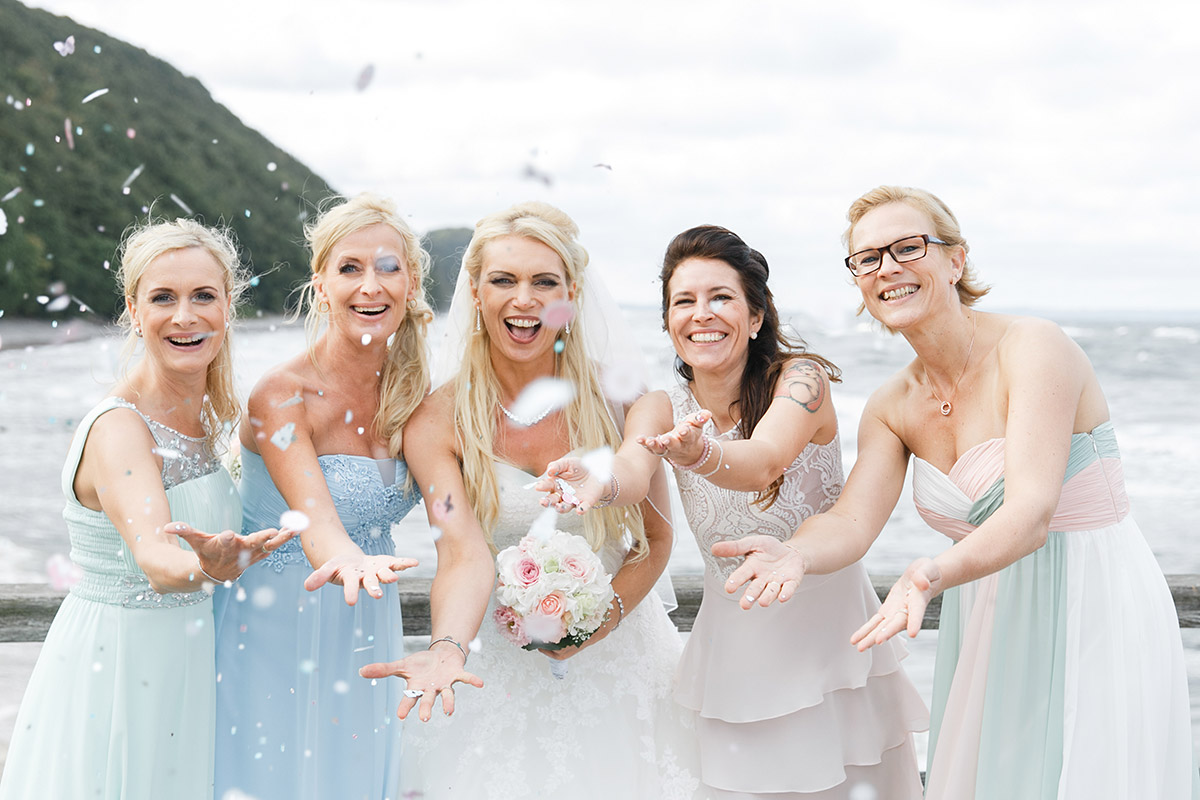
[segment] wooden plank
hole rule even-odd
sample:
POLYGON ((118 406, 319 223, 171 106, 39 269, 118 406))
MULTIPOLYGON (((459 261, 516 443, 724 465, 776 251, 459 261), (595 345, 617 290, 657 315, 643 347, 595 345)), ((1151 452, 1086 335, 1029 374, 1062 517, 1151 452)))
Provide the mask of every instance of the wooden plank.
MULTIPOLYGON (((42 641, 56 612, 66 593, 54 590, 43 584, 0 584, 0 643, 42 641)), ((404 610, 404 627, 407 635, 429 635, 429 579, 401 578, 401 603, 404 610)), ((1200 575, 1167 575, 1179 618, 1180 626, 1184 628, 1200 628, 1200 575)), ((678 606, 670 616, 681 631, 690 631, 702 597, 703 577, 696 575, 673 577, 678 606)), ((882 600, 897 579, 895 575, 873 576, 874 588, 882 600)), ((937 598, 927 611, 923 624, 924 629, 937 629, 941 598, 937 598)), ((330 587, 324 591, 340 591, 340 588, 330 587)))

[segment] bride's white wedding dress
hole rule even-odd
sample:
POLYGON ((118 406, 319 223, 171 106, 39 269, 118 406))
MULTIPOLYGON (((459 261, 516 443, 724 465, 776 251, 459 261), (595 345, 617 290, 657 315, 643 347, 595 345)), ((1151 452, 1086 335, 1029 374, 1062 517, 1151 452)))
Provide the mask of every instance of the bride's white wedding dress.
MULTIPOLYGON (((494 594, 467 666, 485 682, 484 689, 458 688, 454 715, 448 718, 436 710, 432 722, 405 724, 401 797, 505 799, 529 797, 610 800, 614 798, 694 798, 699 790, 696 739, 680 707, 672 699, 672 677, 683 646, 657 595, 652 592, 634 608, 628 607, 619 627, 602 640, 567 660, 568 674, 560 681, 550 674, 550 658, 505 641, 493 620, 494 594)), ((539 494, 524 488, 534 477, 510 464, 496 463, 501 510, 493 536, 499 550, 519 542, 542 511, 539 494)), ((627 547, 611 540, 599 554, 610 575, 620 569, 627 547)), ((558 517, 558 529, 582 534, 582 518, 574 514, 558 517)))

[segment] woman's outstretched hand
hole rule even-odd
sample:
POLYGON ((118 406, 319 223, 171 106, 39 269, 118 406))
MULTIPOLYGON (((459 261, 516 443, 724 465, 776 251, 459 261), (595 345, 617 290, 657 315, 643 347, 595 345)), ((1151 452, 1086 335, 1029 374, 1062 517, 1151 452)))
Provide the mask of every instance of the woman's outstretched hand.
POLYGON ((208 576, 221 581, 234 581, 251 565, 264 558, 292 538, 295 531, 270 528, 242 536, 229 529, 216 535, 197 530, 184 522, 172 521, 166 527, 164 532, 182 538, 196 554, 202 569, 208 576))
POLYGON ((552 506, 560 513, 566 513, 574 509, 578 514, 582 514, 596 505, 610 489, 608 482, 597 481, 580 457, 570 456, 551 461, 547 466, 545 474, 537 480, 533 487, 537 491, 547 493, 540 501, 543 508, 552 506))
POLYGON ((750 609, 756 602, 763 607, 767 607, 777 599, 782 603, 791 598, 806 573, 804 560, 799 551, 771 536, 755 535, 736 540, 719 542, 711 547, 714 556, 728 558, 744 556, 744 561, 731 575, 725 585, 726 592, 732 594, 745 584, 750 583, 740 602, 742 609, 750 609))
POLYGON ((860 652, 884 642, 901 631, 907 630, 908 636, 913 639, 920 630, 926 609, 931 601, 941 590, 941 573, 936 563, 930 558, 922 558, 913 562, 892 588, 878 612, 851 637, 851 641, 860 652))
POLYGON ((394 583, 398 580, 398 572, 417 566, 418 560, 385 555, 368 555, 358 552, 344 554, 331 558, 309 575, 304 584, 306 590, 313 591, 328 583, 339 584, 343 586, 346 605, 352 606, 356 603, 360 587, 373 598, 378 599, 384 595, 379 585, 394 583))
POLYGON ((712 413, 704 408, 697 412, 689 415, 678 421, 671 430, 657 436, 648 437, 638 436, 635 441, 652 454, 669 459, 678 465, 696 465, 704 456, 704 440, 703 427, 712 417, 712 413))
POLYGON ((455 704, 454 683, 461 682, 479 688, 483 687, 483 680, 465 670, 465 665, 455 647, 446 646, 435 651, 429 650, 418 652, 398 661, 387 663, 372 663, 360 669, 359 673, 363 678, 374 679, 393 677, 403 678, 407 684, 404 697, 397 709, 397 716, 404 720, 419 704, 418 717, 424 722, 428 722, 432 714, 435 699, 440 696, 444 713, 448 716, 453 714, 455 704))

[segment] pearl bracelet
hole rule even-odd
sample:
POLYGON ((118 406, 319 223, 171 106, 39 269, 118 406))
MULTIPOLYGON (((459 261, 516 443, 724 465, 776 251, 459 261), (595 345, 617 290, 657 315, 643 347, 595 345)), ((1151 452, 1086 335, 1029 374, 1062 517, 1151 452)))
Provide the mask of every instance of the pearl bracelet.
POLYGON ((599 500, 593 504, 592 508, 603 508, 609 506, 616 501, 619 496, 620 490, 620 484, 615 474, 610 476, 610 483, 608 496, 599 500))
POLYGON ((704 444, 701 455, 698 460, 691 464, 685 465, 680 465, 668 457, 666 460, 675 468, 681 471, 691 471, 701 466, 707 461, 711 454, 712 440, 710 436, 704 436, 703 440, 704 444))
POLYGON ((616 623, 613 627, 613 631, 618 627, 623 619, 624 613, 624 609, 623 602, 619 594, 614 589, 614 599, 616 600, 618 608, 618 619, 616 623))

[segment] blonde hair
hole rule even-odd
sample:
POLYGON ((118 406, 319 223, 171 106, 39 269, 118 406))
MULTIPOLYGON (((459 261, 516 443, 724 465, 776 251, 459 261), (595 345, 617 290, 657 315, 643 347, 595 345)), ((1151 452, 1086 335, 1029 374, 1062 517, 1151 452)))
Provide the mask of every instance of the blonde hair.
MULTIPOLYGON (((239 303, 249 284, 248 272, 240 261, 232 231, 226 228, 209 228, 191 219, 179 218, 173 221, 155 222, 151 219, 128 230, 117 252, 120 265, 117 276, 119 288, 127 301, 117 322, 128 331, 121 353, 127 366, 137 345, 134 320, 129 310, 129 303, 136 303, 139 283, 145 272, 156 259, 173 251, 200 247, 210 255, 222 270, 224 291, 230 302, 227 318, 231 324, 236 317, 239 303)), ((219 352, 207 369, 204 400, 201 411, 201 420, 210 446, 215 450, 239 419, 241 411, 234 387, 233 373, 232 338, 226 329, 219 352)))
MULTIPOLYGON (((494 465, 499 385, 490 357, 490 341, 486 326, 468 338, 460 370, 454 381, 454 415, 467 499, 482 526, 490 548, 496 550, 491 531, 499 516, 500 500, 494 465)), ((480 219, 463 258, 462 266, 474 287, 479 287, 487 244, 505 236, 518 236, 537 241, 552 249, 561 259, 568 284, 575 284, 575 304, 581 305, 588 253, 577 241, 578 227, 563 211, 543 202, 526 202, 480 219)), ((556 359, 555 376, 571 383, 576 393, 566 408, 569 449, 619 448, 621 437, 612 412, 604 397, 596 365, 589 359, 582 330, 582 314, 578 314, 571 333, 563 335, 563 351, 556 359)), ((585 536, 593 550, 599 550, 607 538, 621 539, 628 529, 638 559, 648 552, 640 506, 599 508, 585 516, 585 536)))
POLYGON ((427 329, 434 316, 424 293, 431 260, 417 236, 401 217, 393 201, 372 193, 362 193, 350 199, 336 197, 314 222, 305 227, 305 236, 312 255, 310 280, 302 287, 299 310, 307 308, 305 323, 310 356, 319 371, 320 367, 313 356, 316 340, 323 325, 328 325, 330 312, 321 310, 312 279, 322 272, 333 249, 342 239, 362 229, 377 225, 385 225, 397 233, 404 242, 404 256, 410 279, 415 284, 414 301, 405 305, 406 314, 399 328, 391 338, 384 366, 380 373, 379 403, 372 426, 375 435, 388 443, 389 451, 397 456, 401 448, 403 426, 429 391, 430 385, 426 339, 427 329))
MULTIPOLYGON (((978 282, 969 259, 969 246, 962 234, 956 216, 941 199, 927 191, 917 188, 883 185, 870 190, 852 203, 847 213, 849 225, 841 238, 849 254, 851 250, 851 241, 856 224, 872 209, 891 203, 903 203, 926 214, 933 222, 935 236, 950 245, 962 247, 964 252, 964 266, 956 287, 961 304, 972 306, 990 291, 990 287, 978 282)), ((857 313, 861 314, 865 306, 860 304, 857 313)))

